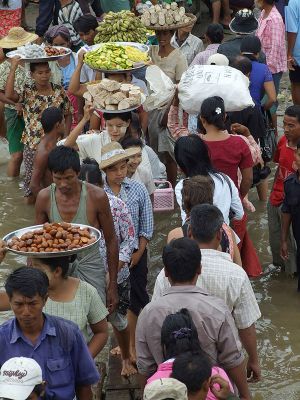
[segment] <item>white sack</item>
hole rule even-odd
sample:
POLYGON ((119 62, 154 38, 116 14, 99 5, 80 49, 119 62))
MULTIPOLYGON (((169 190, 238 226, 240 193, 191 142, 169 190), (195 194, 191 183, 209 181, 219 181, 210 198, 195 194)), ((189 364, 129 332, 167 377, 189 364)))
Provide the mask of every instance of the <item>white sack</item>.
POLYGON ((195 65, 188 69, 183 75, 178 86, 180 104, 185 111, 190 114, 199 114, 202 103, 205 99, 214 96, 219 96, 224 99, 225 106, 225 110, 229 112, 242 110, 250 106, 255 106, 249 91, 249 79, 243 73, 236 69, 228 66, 206 65, 195 65))
POLYGON ((148 112, 158 108, 160 108, 170 103, 173 98, 175 93, 176 87, 168 76, 157 66, 152 65, 147 68, 145 77, 148 83, 148 87, 149 95, 146 100, 143 104, 143 108, 148 112))

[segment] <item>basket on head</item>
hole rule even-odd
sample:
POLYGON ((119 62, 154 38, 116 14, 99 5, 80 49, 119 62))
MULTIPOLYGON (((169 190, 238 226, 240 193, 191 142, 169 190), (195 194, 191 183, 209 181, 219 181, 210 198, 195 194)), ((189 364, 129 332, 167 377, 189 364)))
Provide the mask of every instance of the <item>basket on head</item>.
POLYGON ((154 212, 165 211, 170 211, 174 210, 174 191, 170 182, 166 181, 162 181, 156 180, 154 182, 157 187, 153 194, 154 198, 153 205, 153 210, 154 212), (164 186, 161 189, 160 186, 164 186))
POLYGON ((189 21, 187 22, 180 23, 176 24, 168 25, 167 24, 162 26, 160 25, 153 25, 147 26, 147 29, 155 31, 172 30, 176 30, 196 23, 197 18, 195 15, 188 13, 184 14, 188 17, 189 17, 189 21))

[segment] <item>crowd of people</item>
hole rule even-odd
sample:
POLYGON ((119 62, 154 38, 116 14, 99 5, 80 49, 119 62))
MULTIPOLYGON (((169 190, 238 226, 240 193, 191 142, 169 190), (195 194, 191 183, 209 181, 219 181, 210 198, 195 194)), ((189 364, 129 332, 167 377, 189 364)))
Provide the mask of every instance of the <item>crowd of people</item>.
MULTIPOLYGON (((66 222, 88 225, 101 231, 100 242, 77 254, 50 258, 28 257, 26 266, 16 268, 10 273, 0 294, 0 311, 12 310, 15 316, 0 326, 0 397, 7 399, 92 399, 92 387, 100 378, 94 359, 100 354, 109 339, 109 322, 118 345, 110 353, 122 360, 121 375, 127 377, 138 373, 145 400, 251 399, 249 383, 262 380, 255 325, 261 314, 250 280, 263 275, 263 269, 247 228, 247 213, 256 211, 247 194, 256 190, 258 197, 267 207, 272 269, 282 268, 289 276, 297 277, 300 292, 300 231, 297 223, 300 213, 300 4, 298 0, 289 0, 282 15, 282 2, 274 0, 207 1, 213 20, 202 39, 192 34, 193 24, 182 28, 156 31, 157 45, 150 45, 151 63, 159 67, 175 87, 173 97, 162 106, 148 111, 142 105, 133 111, 112 113, 96 110, 86 98, 88 84, 102 79, 138 85, 146 96, 151 95, 145 68, 129 73, 101 73, 84 64, 84 55, 94 43, 98 25, 105 12, 136 8, 139 2, 119 1, 40 0, 35 33, 25 31, 24 2, 16 0, 0 0, 0 46, 2 53, 0 64, 0 119, 8 141, 10 157, 7 167, 8 178, 23 178, 24 202, 35 207, 35 225, 51 222, 66 222), (236 69, 248 83, 253 105, 239 110, 226 112, 226 100, 219 96, 204 98, 197 115, 187 113, 181 106, 179 85, 185 73, 204 65, 236 69), (169 232, 162 254, 163 268, 156 278, 153 294, 148 292, 149 246, 154 233, 155 197, 166 183, 172 187, 181 215, 181 225, 169 232), (20 57, 8 57, 9 51, 33 42, 71 48, 71 54, 56 61, 27 63, 20 57), (282 136, 277 123, 278 97, 282 75, 289 72, 293 104, 284 111, 282 136), (278 164, 271 190, 267 190, 272 161, 278 164), (224 30, 230 31, 232 36, 224 41, 224 30), (24 164, 24 178, 20 171, 24 164)), ((6 257, 6 244, 0 241, 0 262, 6 257)))

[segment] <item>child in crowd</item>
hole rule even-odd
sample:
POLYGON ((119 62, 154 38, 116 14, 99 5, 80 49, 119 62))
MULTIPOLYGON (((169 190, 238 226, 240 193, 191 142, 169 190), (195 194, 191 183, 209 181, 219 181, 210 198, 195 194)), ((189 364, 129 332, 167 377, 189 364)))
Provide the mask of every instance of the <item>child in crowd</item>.
MULTIPOLYGON (((215 366, 212 368, 209 361, 202 350, 199 342, 197 329, 189 312, 186 308, 181 310, 173 314, 168 315, 164 321, 161 330, 161 343, 163 350, 164 362, 158 366, 157 372, 147 380, 147 384, 148 384, 157 379, 166 378, 171 376, 173 366, 177 357, 186 352, 191 352, 195 355, 197 354, 201 356, 205 363, 208 374, 207 379, 212 375, 218 374, 229 383, 231 391, 233 390, 229 379, 225 371, 221 368, 215 366)), ((209 400, 216 400, 216 398, 209 389, 206 399, 209 400)))
MULTIPOLYGON (((137 372, 130 361, 129 346, 130 337, 126 315, 130 301, 130 278, 129 265, 134 247, 135 234, 132 219, 126 204, 120 199, 108 193, 107 194, 113 218, 115 231, 118 239, 119 247, 119 269, 117 281, 118 285, 119 304, 116 311, 111 314, 108 318, 109 322, 113 325, 113 329, 119 345, 123 364, 122 368, 121 375, 128 376, 137 372)), ((103 181, 102 174, 99 168, 98 161, 86 158, 83 162, 79 177, 82 181, 86 181, 97 186, 103 187, 103 181)), ((107 270, 106 249, 105 242, 102 235, 100 242, 100 250, 101 254, 104 259, 104 264, 107 270)), ((117 350, 113 349, 113 354, 117 354, 117 350)))
MULTIPOLYGON (((64 136, 65 130, 65 123, 63 114, 60 108, 50 107, 43 111, 41 118, 41 123, 43 128, 44 134, 37 148, 33 165, 33 169, 30 186, 30 190, 36 198, 39 191, 52 183, 52 176, 48 168, 48 156, 52 149, 56 147, 58 140, 64 136)), ((81 133, 85 124, 90 120, 90 115, 93 111, 92 106, 85 106, 84 115, 80 122, 73 130, 70 134, 76 134, 81 133)))
POLYGON ((76 31, 74 27, 74 23, 83 15, 83 13, 77 1, 73 0, 60 0, 61 8, 58 15, 58 21, 59 25, 63 25, 67 27, 71 36, 71 40, 74 50, 75 51, 79 50, 83 43, 82 42, 79 35, 76 31))
MULTIPOLYGON (((70 93, 69 88, 70 81, 76 67, 76 55, 73 51, 72 53, 60 59, 55 62, 51 62, 50 67, 52 67, 52 75, 56 74, 55 75, 55 79, 60 82, 61 82, 64 88, 73 107, 72 120, 72 129, 75 128, 82 116, 82 110, 84 103, 81 99, 74 95, 70 93)), ((45 40, 51 45, 56 46, 60 46, 68 48, 72 48, 72 41, 70 33, 68 29, 65 25, 56 25, 49 28, 45 35, 45 40)))
POLYGON ((210 371, 214 371, 215 367, 211 368, 205 357, 201 354, 194 354, 190 352, 186 352, 177 357, 173 365, 172 378, 181 382, 187 387, 188 395, 188 400, 195 400, 193 399, 202 400, 214 399, 223 400, 237 400, 240 398, 235 396, 229 379, 223 379, 222 374, 218 374, 210 376, 210 371))
POLYGON ((24 195, 27 203, 30 204, 35 200, 30 189, 30 185, 33 167, 34 158, 36 150, 41 138, 44 134, 41 123, 41 115, 43 111, 49 107, 57 107, 63 110, 66 124, 66 128, 65 132, 67 135, 70 131, 72 120, 72 107, 63 87, 60 85, 52 84, 50 80, 51 76, 51 71, 48 63, 31 63, 30 67, 32 83, 25 84, 21 91, 17 93, 14 86, 16 73, 20 60, 18 57, 14 57, 11 62, 11 68, 6 85, 5 96, 9 99, 23 104, 23 115, 25 123, 25 128, 21 140, 24 145, 24 149, 23 153, 25 170, 24 187, 24 195))
MULTIPOLYGON (((78 33, 80 39, 84 44, 83 49, 88 50, 90 46, 94 45, 94 39, 97 33, 96 29, 98 26, 98 22, 96 17, 90 14, 79 16, 79 18, 73 23, 74 30, 78 33)), ((76 71, 80 77, 80 82, 84 83, 92 81, 98 78, 100 78, 100 74, 95 71, 85 64, 83 62, 83 58, 85 51, 79 50, 77 53, 78 63, 73 75, 73 77, 76 76, 76 71)), ((70 92, 75 95, 79 95, 72 89, 72 84, 73 78, 72 78, 70 82, 70 92)))
MULTIPOLYGON (((280 243, 281 221, 282 215, 281 210, 284 199, 284 182, 286 178, 297 170, 297 165, 295 161, 295 150, 300 137, 300 105, 294 105, 286 109, 283 122, 284 126, 284 134, 279 141, 277 147, 274 157, 274 162, 278 163, 278 167, 275 176, 273 186, 267 207, 268 215, 269 238, 273 261, 273 266, 283 266, 286 273, 292 275, 297 271, 296 262, 296 247, 291 230, 284 239, 288 246, 287 251, 290 257, 282 259, 280 255, 280 243)), ((286 206, 283 208, 286 210, 286 206)))
POLYGON ((153 233, 153 216, 152 205, 146 187, 140 183, 127 177, 127 160, 132 156, 138 153, 137 149, 132 148, 124 150, 120 144, 116 142, 112 142, 102 148, 102 160, 99 167, 105 172, 106 176, 104 187, 105 192, 120 198, 127 205, 133 221, 135 232, 134 251, 131 259, 130 268, 130 279, 131 289, 129 310, 127 315, 128 319, 130 334, 130 343, 131 361, 136 362, 135 343, 135 335, 137 319, 140 312, 150 300, 147 291, 147 275, 148 271, 147 262, 147 251, 148 243, 152 237, 153 233))
POLYGON ((98 23, 97 19, 93 15, 89 14, 85 15, 81 15, 77 20, 73 22, 73 25, 81 40, 84 44, 88 46, 92 46, 94 43, 94 39, 97 33, 96 28, 98 27, 98 23))
POLYGON ((300 291, 300 180, 299 176, 300 166, 300 141, 298 141, 295 151, 295 166, 298 171, 288 176, 284 183, 284 198, 281 210, 281 257, 286 261, 289 257, 288 246, 288 240, 291 223, 292 225, 292 230, 297 246, 297 255, 296 259, 298 279, 298 291, 300 291))
POLYGON ((205 50, 200 52, 196 56, 190 65, 190 66, 197 65, 204 65, 206 64, 208 59, 211 55, 216 54, 218 49, 224 38, 224 32, 223 28, 221 24, 215 23, 217 24, 212 24, 208 25, 207 30, 205 34, 205 39, 208 44, 205 50))
POLYGON ((142 183, 146 186, 148 192, 153 201, 153 194, 156 188, 154 183, 152 174, 150 170, 143 168, 145 167, 138 168, 142 161, 142 157, 143 143, 141 139, 135 138, 128 136, 121 141, 122 147, 125 149, 133 148, 137 150, 137 154, 136 154, 129 158, 127 165, 128 170, 127 177, 135 180, 142 183))

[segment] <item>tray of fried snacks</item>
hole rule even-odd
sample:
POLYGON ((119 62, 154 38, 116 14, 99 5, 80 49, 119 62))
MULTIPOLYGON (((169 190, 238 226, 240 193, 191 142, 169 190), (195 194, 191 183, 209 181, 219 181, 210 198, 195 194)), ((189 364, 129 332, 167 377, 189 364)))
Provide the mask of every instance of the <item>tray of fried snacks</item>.
POLYGON ((40 63, 44 62, 55 61, 68 55, 71 54, 71 49, 59 46, 49 46, 33 44, 27 44, 29 45, 22 46, 15 50, 8 52, 7 55, 8 58, 12 58, 18 55, 23 61, 33 63, 40 63))
POLYGON ((3 240, 7 245, 8 250, 19 255, 30 257, 36 257, 43 258, 67 256, 85 251, 99 241, 101 235, 100 231, 93 227, 86 225, 62 222, 60 223, 46 223, 42 225, 37 225, 24 228, 17 230, 6 235, 3 240))

